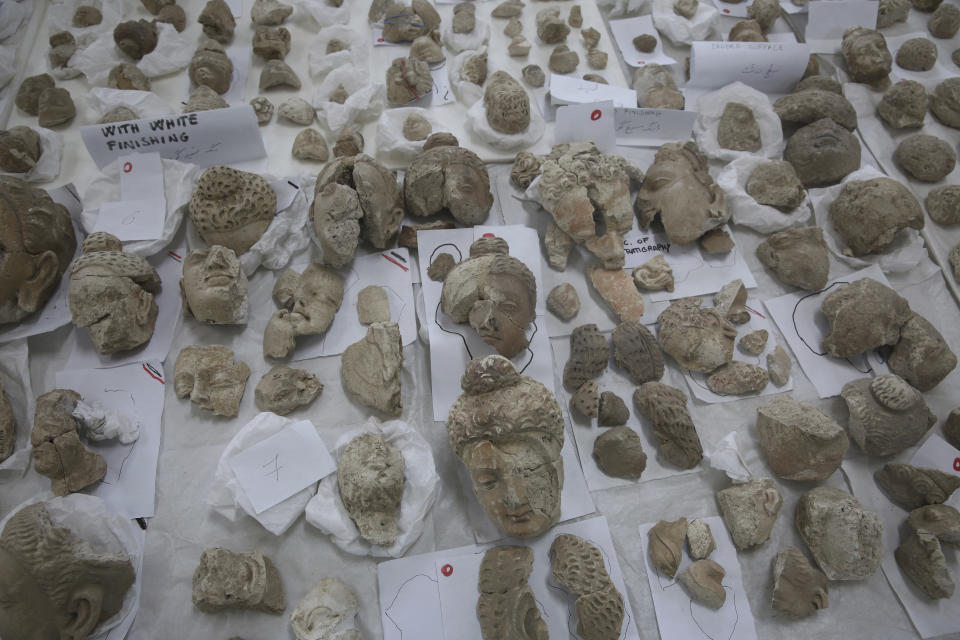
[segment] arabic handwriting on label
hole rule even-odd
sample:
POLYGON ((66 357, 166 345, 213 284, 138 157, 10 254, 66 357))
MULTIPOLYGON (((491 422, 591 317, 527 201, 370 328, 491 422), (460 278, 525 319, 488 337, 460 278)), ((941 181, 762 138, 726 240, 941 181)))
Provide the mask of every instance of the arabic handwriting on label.
POLYGON ((764 79, 768 79, 772 76, 780 72, 780 69, 774 64, 770 64, 765 67, 763 66, 751 63, 742 69, 741 73, 744 75, 759 75, 764 79))

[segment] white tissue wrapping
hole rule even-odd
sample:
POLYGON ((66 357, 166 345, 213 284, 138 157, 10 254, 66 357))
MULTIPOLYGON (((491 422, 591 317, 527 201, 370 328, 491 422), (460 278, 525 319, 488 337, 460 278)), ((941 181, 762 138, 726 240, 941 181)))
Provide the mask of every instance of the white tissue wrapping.
POLYGON ((450 63, 448 70, 448 76, 451 88, 459 101, 469 107, 474 104, 483 97, 483 87, 462 78, 460 72, 467 58, 475 54, 481 54, 486 53, 487 47, 482 47, 478 50, 466 50, 458 53, 450 63))
POLYGON ((177 111, 152 91, 124 90, 101 87, 92 87, 84 97, 89 107, 98 114, 97 121, 101 118, 110 110, 119 106, 124 106, 135 112, 139 119, 151 118, 173 114, 177 111))
POLYGON ((736 441, 736 431, 729 433, 720 440, 715 447, 709 450, 704 449, 704 459, 711 468, 724 472, 736 485, 751 481, 753 476, 747 467, 736 441))
POLYGON ((22 35, 18 38, 14 38, 24 24, 30 19, 34 7, 32 2, 8 2, 0 3, 0 43, 7 40, 16 41, 22 39, 22 35))
POLYGON ((674 0, 653 0, 652 17, 654 25, 660 34, 668 39, 675 45, 691 45, 693 41, 700 41, 705 40, 713 30, 718 19, 719 13, 717 9, 704 1, 699 2, 696 12, 692 19, 684 18, 673 11, 674 0))
POLYGON ((312 484, 270 508, 263 511, 258 515, 249 499, 244 492, 230 465, 230 460, 241 452, 253 445, 279 432, 294 421, 269 412, 262 412, 256 416, 238 432, 228 444, 219 460, 211 488, 207 496, 207 503, 215 511, 231 521, 236 521, 245 513, 256 520, 269 532, 279 537, 297 520, 315 491, 316 483, 312 484))
POLYGON ((324 27, 340 24, 348 24, 350 17, 350 10, 355 5, 349 0, 344 0, 343 4, 339 7, 335 7, 327 4, 324 0, 291 0, 290 4, 297 8, 296 14, 292 17, 296 20, 299 20, 302 14, 309 15, 319 26, 324 27))
POLYGON ((129 416, 119 411, 106 408, 100 403, 96 401, 89 403, 80 400, 71 414, 79 421, 80 431, 87 439, 94 441, 100 441, 116 439, 122 444, 131 444, 139 438, 140 432, 139 423, 131 420, 129 416))
POLYGON ((311 77, 316 81, 322 80, 327 74, 343 66, 353 65, 358 72, 368 73, 369 67, 370 47, 369 42, 354 30, 342 25, 333 25, 321 29, 309 44, 308 49, 308 67, 311 77), (337 39, 348 45, 348 49, 327 54, 326 49, 332 39, 337 39))
POLYGON ((761 155, 766 158, 781 158, 784 146, 781 121, 774 111, 767 95, 740 82, 734 82, 700 98, 697 107, 698 114, 694 127, 694 136, 699 147, 709 158, 730 161, 738 158, 761 155), (739 151, 722 148, 717 139, 719 123, 726 105, 731 102, 743 104, 752 111, 760 132, 761 140, 761 149, 755 152, 739 151))
POLYGON ((403 134, 403 126, 408 116, 415 113, 425 118, 431 125, 431 134, 441 132, 448 132, 448 129, 436 121, 431 114, 431 110, 417 107, 399 107, 385 110, 381 116, 377 127, 376 140, 376 150, 377 158, 385 164, 406 166, 420 153, 426 140, 412 141, 405 138, 403 134))
POLYGON ((372 83, 368 75, 351 65, 337 68, 329 73, 319 84, 314 95, 313 105, 317 111, 317 118, 321 125, 336 135, 345 127, 356 122, 360 123, 375 120, 384 109, 386 102, 385 88, 383 84, 372 83), (329 97, 340 84, 350 94, 343 104, 329 101, 329 97))
POLYGON ((43 127, 28 127, 39 134, 41 146, 41 154, 35 166, 26 173, 14 173, 0 171, 0 175, 4 175, 16 177, 32 183, 48 182, 56 178, 60 172, 60 166, 63 149, 63 136, 59 133, 43 127))
POLYGON ((136 573, 135 581, 125 595, 120 611, 109 619, 99 624, 86 640, 106 640, 111 630, 118 626, 130 616, 135 616, 139 605, 142 571, 136 571, 143 553, 143 546, 134 522, 111 510, 101 498, 80 493, 74 493, 61 497, 54 497, 49 491, 28 500, 11 510, 0 522, 0 531, 11 517, 22 509, 38 502, 45 502, 46 510, 55 526, 69 529, 78 537, 88 542, 96 553, 123 553, 128 555, 136 573))
POLYGON ((442 35, 443 42, 448 48, 456 53, 462 52, 466 50, 477 50, 489 42, 490 34, 490 25, 477 18, 474 29, 469 33, 453 33, 452 26, 444 29, 442 35))
POLYGON ((398 531, 395 544, 388 548, 372 545, 363 540, 343 504, 340 496, 337 473, 331 474, 322 480, 316 494, 306 507, 306 521, 330 536, 334 544, 342 550, 355 555, 368 555, 376 557, 401 557, 421 535, 426 517, 439 495, 439 481, 430 444, 406 422, 393 420, 382 423, 372 416, 359 428, 345 434, 338 439, 333 455, 338 461, 347 444, 356 437, 365 433, 381 434, 386 441, 401 451, 405 466, 405 484, 397 524, 398 531))
MULTIPOLYGON (((167 159, 161 159, 167 211, 162 234, 160 239, 128 242, 124 244, 124 251, 145 257, 158 253, 168 246, 175 235, 187 210, 187 206, 203 169, 195 165, 167 159)), ((95 229, 101 205, 107 202, 115 202, 121 199, 121 163, 119 158, 105 166, 84 192, 83 197, 84 208, 80 218, 85 231, 89 234, 95 229)))
POLYGON ((505 134, 493 129, 487 119, 487 112, 485 103, 481 100, 474 103, 467 112, 466 129, 472 136, 500 151, 510 151, 531 146, 541 139, 544 133, 545 123, 537 108, 536 104, 531 99, 530 110, 530 122, 526 130, 516 134, 505 134))
POLYGON ((843 262, 856 269, 862 269, 876 263, 885 273, 907 273, 928 257, 923 241, 918 230, 909 228, 900 230, 891 246, 884 253, 858 257, 845 254, 843 250, 847 245, 834 227, 829 212, 830 206, 842 191, 844 186, 850 181, 865 180, 889 176, 870 166, 865 166, 843 178, 840 184, 823 189, 815 189, 810 196, 817 225, 823 229, 826 243, 830 251, 843 262))
POLYGON ((31 385, 28 363, 28 345, 26 337, 0 344, 0 383, 10 402, 16 424, 16 433, 13 453, 6 459, 0 463, 0 479, 4 472, 23 473, 27 468, 31 459, 30 433, 32 429, 35 406, 35 400, 31 385))
POLYGON ((748 227, 758 232, 767 234, 787 229, 791 227, 804 225, 810 218, 811 205, 809 193, 805 190, 803 202, 788 213, 775 207, 758 203, 746 190, 746 185, 750 177, 758 166, 770 161, 766 158, 753 155, 736 159, 725 166, 720 172, 716 180, 717 184, 725 191, 728 208, 732 216, 732 221, 736 224, 748 227))
POLYGON ((124 20, 123 0, 101 0, 98 4, 89 0, 63 0, 51 2, 47 10, 45 20, 48 24, 48 31, 50 35, 64 31, 70 31, 77 40, 78 46, 84 46, 90 43, 100 34, 110 34, 112 39, 112 33, 117 24, 124 20), (78 7, 84 5, 93 5, 101 11, 102 21, 98 24, 85 27, 74 27, 73 22, 73 17, 78 7))
POLYGON ((597 0, 597 5, 599 9, 609 11, 609 18, 617 18, 639 13, 649 2, 649 0, 597 0))
POLYGON ((158 35, 158 43, 155 49, 138 61, 130 59, 118 49, 114 42, 112 32, 98 36, 89 46, 82 50, 78 50, 70 59, 70 66, 80 70, 92 85, 106 86, 110 70, 117 65, 125 62, 134 63, 149 79, 169 74, 184 68, 189 64, 194 49, 180 33, 169 23, 157 23, 158 35))

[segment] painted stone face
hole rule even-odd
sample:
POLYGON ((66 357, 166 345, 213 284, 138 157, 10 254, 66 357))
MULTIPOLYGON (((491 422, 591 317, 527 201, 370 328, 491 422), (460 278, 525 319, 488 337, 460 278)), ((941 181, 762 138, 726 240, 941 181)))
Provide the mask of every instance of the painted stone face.
POLYGON ((520 375, 509 361, 499 355, 472 360, 460 382, 464 391, 451 408, 447 425, 451 446, 469 471, 475 494, 488 517, 507 535, 524 538, 541 535, 559 520, 561 492, 563 485, 563 464, 560 454, 563 442, 563 424, 559 405, 546 387, 531 378, 520 375))
POLYGON ((247 295, 248 283, 246 275, 242 272, 238 258, 233 250, 217 245, 207 250, 199 250, 191 252, 184 261, 181 288, 184 300, 184 312, 195 316, 198 320, 212 324, 244 324, 247 318, 247 295))

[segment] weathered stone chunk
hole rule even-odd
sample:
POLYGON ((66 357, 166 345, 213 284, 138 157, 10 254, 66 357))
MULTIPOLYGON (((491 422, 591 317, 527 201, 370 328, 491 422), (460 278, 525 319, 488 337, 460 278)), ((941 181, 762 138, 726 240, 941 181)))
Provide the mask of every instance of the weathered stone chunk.
POLYGON ((358 319, 361 324, 371 324, 377 322, 386 322, 390 321, 390 308, 386 290, 382 287, 377 285, 368 285, 357 294, 357 307, 358 319))
POLYGON ((167 23, 172 25, 179 32, 183 32, 187 24, 186 15, 183 8, 176 4, 168 4, 160 9, 156 16, 156 21, 160 23, 167 23))
POLYGON ((717 492, 716 497, 721 513, 735 545, 740 551, 760 545, 768 539, 783 503, 777 484, 771 478, 762 478, 727 488, 717 492))
POLYGON ((592 380, 588 380, 578 387, 574 394, 571 397, 570 404, 572 409, 577 413, 586 418, 592 418, 597 417, 599 406, 599 392, 597 383, 592 380))
POLYGON ((938 56, 938 52, 936 44, 926 38, 912 38, 903 43, 896 54, 895 60, 898 66, 904 69, 912 71, 927 71, 933 68, 936 62, 938 56))
POLYGON ((774 110, 784 123, 808 124, 824 118, 829 118, 848 129, 853 130, 857 125, 857 117, 854 108, 847 99, 837 93, 813 89, 809 89, 801 92, 789 94, 777 100, 774 104, 774 110))
POLYGON ((683 469, 694 468, 704 456, 701 443, 686 405, 687 396, 680 390, 658 382, 648 382, 643 384, 634 392, 633 399, 636 409, 653 423, 653 434, 657 441, 661 455, 669 462, 683 469))
POLYGON ((230 106, 220 95, 208 87, 204 86, 198 86, 190 96, 186 105, 184 106, 183 111, 185 113, 226 108, 230 106))
POLYGON ((547 309, 563 321, 568 321, 575 317, 579 311, 580 307, 579 297, 575 288, 570 283, 563 283, 554 287, 547 296, 547 309))
POLYGON ((805 617, 829 606, 828 592, 829 590, 826 575, 810 563, 802 552, 794 547, 786 547, 777 554, 773 564, 773 573, 774 585, 771 605, 774 609, 798 617, 805 617))
POLYGON ((255 388, 255 405, 262 411, 270 411, 278 415, 285 416, 300 407, 309 405, 323 391, 323 386, 316 376, 304 370, 291 368, 285 365, 279 365, 274 367, 263 376, 255 388))
POLYGON ((821 310, 830 324, 830 333, 822 340, 822 347, 829 356, 840 358, 850 357, 881 346, 896 344, 900 338, 900 328, 911 318, 909 303, 892 289, 870 278, 862 278, 849 284, 841 285, 822 299, 821 310))
POLYGON ((683 543, 687 533, 688 523, 686 518, 681 518, 673 522, 661 520, 649 530, 649 552, 655 567, 669 578, 674 578, 682 560, 683 543))
POLYGON ((249 367, 242 361, 234 362, 234 352, 227 347, 220 345, 201 346, 193 345, 182 348, 177 357, 174 369, 174 386, 178 398, 189 398, 197 406, 220 416, 236 416, 250 373, 249 367))
POLYGON ((877 21, 877 29, 889 27, 898 22, 905 22, 909 13, 911 4, 910 0, 880 0, 877 21))
POLYGON ((922 182, 936 182, 942 179, 952 172, 956 165, 956 153, 950 144, 934 136, 923 134, 917 134, 904 139, 897 147, 894 153, 894 160, 900 168, 913 178, 922 182))
POLYGON ((762 353, 766 347, 769 334, 767 330, 761 329, 750 333, 744 336, 739 340, 738 344, 741 350, 750 355, 758 355, 762 353))
POLYGON ((297 159, 306 161, 325 162, 329 160, 329 150, 326 140, 321 132, 312 128, 308 128, 303 130, 295 137, 292 149, 292 156, 297 159))
POLYGON ((504 71, 498 71, 488 78, 484 92, 484 100, 487 121, 494 130, 508 135, 517 134, 527 130, 531 122, 530 107, 530 99, 525 89, 509 74, 504 71))
POLYGON ((921 83, 911 80, 900 80, 886 91, 877 107, 877 115, 889 126, 895 129, 912 128, 918 128, 923 126, 928 104, 927 92, 921 83))
POLYGON ((359 611, 359 606, 356 596, 351 588, 337 577, 324 577, 299 602, 290 617, 290 624, 297 640, 361 640, 360 632, 356 627, 356 617, 359 611))
POLYGON ((490 190, 490 178, 485 165, 475 153, 454 143, 427 147, 444 134, 432 134, 424 145, 424 151, 413 159, 404 176, 403 195, 408 213, 417 218, 434 216, 446 211, 457 221, 465 225, 482 224, 487 218, 493 203, 493 196, 490 190))
POLYGON ((591 543, 571 534, 561 534, 555 538, 550 550, 552 575, 557 582, 577 597, 575 608, 578 621, 576 631, 585 640, 614 640, 619 637, 624 617, 623 597, 614 585, 607 572, 602 552, 591 543))
POLYGON ((781 387, 785 385, 789 381, 792 362, 789 356, 782 346, 778 345, 766 356, 766 363, 768 372, 770 379, 776 386, 781 387))
POLYGON ((769 377, 766 369, 753 364, 737 361, 731 361, 715 370, 706 379, 707 386, 714 393, 721 395, 741 395, 760 392, 766 387, 769 377))
POLYGON ((722 607, 725 601, 726 593, 722 581, 725 575, 725 571, 722 566, 710 559, 696 560, 679 574, 678 579, 684 586, 692 599, 714 609, 722 607))
POLYGON ((900 340, 894 347, 887 361, 890 371, 900 376, 918 390, 924 392, 931 390, 945 378, 957 365, 957 358, 939 331, 928 321, 915 312, 902 327, 900 340))
POLYGON ((545 83, 546 77, 541 67, 535 64, 531 64, 523 67, 521 74, 524 81, 531 86, 535 88, 543 87, 545 83))
POLYGON ((960 128, 960 78, 955 77, 944 80, 937 85, 929 96, 931 113, 944 125, 955 128, 960 128))
POLYGON ((600 295, 618 317, 621 322, 633 320, 638 321, 643 316, 644 302, 631 277, 623 269, 604 269, 596 267, 589 267, 586 272, 591 283, 600 295))
MULTIPOLYGON (((130 63, 122 63, 113 67, 109 72, 107 83, 108 87, 123 90, 132 90, 149 91, 151 87, 150 79, 134 64, 130 63)), ((203 84, 195 81, 194 84, 203 84)), ((227 80, 229 84, 229 73, 227 80)))
POLYGON ((860 167, 861 150, 859 140, 846 129, 829 118, 823 118, 798 130, 789 138, 783 158, 793 166, 799 179, 805 187, 816 187, 834 185, 847 175, 860 167))
POLYGON ((885 374, 876 377, 858 380, 845 384, 841 392, 850 414, 847 428, 851 438, 869 455, 883 456, 896 454, 917 443, 936 421, 935 415, 929 410, 920 393, 896 374, 885 374))
POLYGON ((758 165, 749 177, 745 186, 745 190, 757 203, 772 206, 787 211, 794 209, 803 202, 805 195, 804 188, 791 164, 781 160, 772 160, 758 165))
POLYGON ((709 525, 704 521, 700 519, 694 519, 689 524, 686 532, 686 536, 689 554, 693 559, 698 560, 706 558, 716 549, 716 544, 709 525))
POLYGON ((50 75, 45 73, 25 78, 18 89, 15 99, 15 105, 21 110, 30 115, 38 115, 40 94, 45 90, 54 88, 55 84, 54 78, 50 75))
POLYGON ((622 399, 614 393, 609 391, 604 391, 600 395, 598 414, 598 426, 617 426, 624 425, 629 418, 629 411, 622 399))
POLYGON ((277 59, 284 59, 290 50, 291 44, 291 36, 289 31, 283 27, 257 26, 255 29, 252 44, 254 54, 266 60, 277 59))
POLYGON ((264 90, 275 87, 288 87, 299 90, 301 87, 301 82, 295 71, 282 60, 272 59, 274 60, 268 60, 261 71, 259 82, 259 90, 264 90))
POLYGON ((233 38, 236 23, 229 5, 223 0, 209 0, 204 7, 198 18, 198 22, 202 25, 203 33, 222 44, 228 44, 233 38))
POLYGON ((72 26, 80 28, 101 24, 102 20, 102 12, 95 7, 88 5, 79 5, 76 9, 72 18, 72 26))
POLYGON ((954 507, 943 504, 932 504, 913 509, 908 518, 908 526, 915 532, 925 531, 936 535, 941 542, 960 545, 960 513, 954 507))
POLYGON ((405 463, 401 450, 386 441, 381 434, 365 433, 356 437, 347 444, 338 462, 337 472, 338 488, 344 507, 357 527, 361 537, 372 545, 391 547, 396 543, 400 505, 405 486, 405 463))
POLYGON ((672 269, 661 253, 654 258, 635 268, 632 272, 633 279, 638 288, 652 291, 665 290, 671 293, 674 289, 674 275, 672 269))
POLYGON ((271 560, 258 551, 239 553, 217 547, 203 551, 199 564, 193 575, 192 601, 197 609, 206 613, 214 613, 230 609, 248 609, 275 614, 282 614, 285 608, 285 597, 279 573, 271 560))
POLYGON ((67 89, 63 88, 52 88, 41 91, 38 104, 38 124, 42 127, 51 127, 72 121, 76 114, 76 109, 73 101, 67 89))
POLYGON ((829 264, 828 250, 823 235, 822 229, 818 227, 801 227, 789 229, 772 234, 756 248, 756 253, 761 263, 773 270, 779 279, 785 284, 798 287, 810 291, 818 291, 824 288, 828 280, 829 264))
POLYGON ((569 73, 575 70, 579 62, 579 55, 574 51, 570 50, 568 46, 561 44, 554 48, 549 57, 548 64, 550 70, 556 73, 561 74, 569 73))
POLYGON ((954 37, 960 27, 960 10, 955 5, 948 3, 943 3, 934 11, 928 23, 928 28, 931 34, 935 37, 945 39, 954 37))
POLYGON ((233 69, 233 63, 227 55, 222 45, 211 39, 206 39, 197 49, 189 65, 189 76, 193 84, 199 86, 206 86, 221 94, 225 94, 231 84, 233 69))
POLYGON ((612 340, 614 347, 614 356, 616 364, 627 371, 634 383, 639 385, 650 381, 659 380, 663 375, 664 370, 663 355, 655 337, 644 325, 635 321, 628 321, 617 326, 612 333, 612 340))
POLYGON ((917 509, 926 505, 943 504, 960 485, 960 477, 934 469, 917 467, 908 464, 888 463, 874 474, 877 484, 895 501, 910 510, 917 509))
POLYGON ((432 77, 428 63, 417 59, 400 57, 393 60, 392 64, 386 71, 386 86, 388 103, 393 106, 401 106, 428 94, 432 91, 433 85, 432 77))
POLYGON ((732 360, 734 344, 737 332, 735 327, 714 308, 701 308, 699 298, 684 298, 673 303, 658 316, 659 328, 658 341, 663 351, 670 355, 682 366, 690 370, 708 373, 732 360))
POLYGON ((948 225, 960 224, 960 185, 945 185, 931 190, 926 197, 925 202, 926 209, 931 218, 939 224, 948 225))
POLYGON ((15 126, 6 131, 0 131, 0 169, 7 172, 16 173, 26 173, 34 168, 42 155, 41 138, 37 132, 25 126, 15 126))
POLYGON ((251 18, 253 23, 259 25, 277 25, 282 24, 293 11, 293 6, 274 0, 255 0, 251 9, 251 18))
POLYGON ((923 211, 913 193, 899 182, 890 178, 883 177, 867 180, 853 180, 846 183, 838 196, 830 205, 829 214, 834 226, 846 244, 843 252, 857 257, 885 252, 894 241, 900 231, 907 228, 922 229, 924 225, 923 211))
POLYGON ((944 423, 943 430, 945 438, 956 448, 960 448, 960 408, 955 408, 950 413, 944 423))
POLYGON ((135 60, 140 60, 146 55, 154 51, 158 42, 158 34, 155 22, 151 22, 141 19, 122 22, 115 27, 113 33, 114 42, 123 53, 135 60))
POLYGON ((56 389, 37 397, 33 428, 30 435, 34 469, 51 480, 50 490, 58 497, 79 491, 104 479, 107 468, 106 461, 101 455, 92 451, 80 440, 78 430, 81 421, 72 414, 82 399, 74 390, 56 389))
POLYGON ((641 34, 633 39, 632 41, 635 48, 642 53, 650 53, 654 51, 658 41, 656 37, 650 34, 641 34))
POLYGON ((401 387, 403 356, 400 332, 396 322, 383 322, 371 324, 365 337, 347 348, 341 356, 341 371, 345 388, 351 396, 363 405, 394 415, 400 415, 402 409, 401 398, 401 387))
POLYGON ((940 599, 953 597, 955 585, 949 574, 939 540, 933 534, 926 532, 914 532, 907 536, 894 553, 897 563, 903 572, 908 577, 931 599, 940 599))
POLYGON ((741 103, 729 102, 725 106, 718 124, 717 141, 722 148, 738 151, 754 152, 759 150, 762 145, 760 129, 753 112, 749 107, 741 103))
POLYGON ((757 426, 760 446, 768 465, 777 477, 800 481, 822 481, 830 477, 840 465, 849 445, 848 437, 840 425, 812 405, 798 402, 788 395, 779 395, 771 403, 757 409, 757 426))
POLYGON ((604 335, 600 332, 595 324, 587 324, 575 328, 571 334, 570 339, 571 350, 569 358, 564 368, 563 379, 565 385, 569 388, 575 389, 580 387, 586 381, 597 377, 606 370, 610 355, 610 347, 604 335))
POLYGON ((832 487, 820 486, 805 493, 798 503, 795 519, 796 528, 819 566, 830 580, 855 580, 864 579, 874 574, 880 566, 883 554, 882 535, 882 524, 878 515, 863 508, 857 500, 847 492, 832 487))
POLYGON ((628 479, 639 479, 646 466, 647 457, 642 447, 642 441, 634 430, 626 426, 616 426, 604 432, 594 441, 593 456, 598 466, 603 473, 609 476, 628 479))

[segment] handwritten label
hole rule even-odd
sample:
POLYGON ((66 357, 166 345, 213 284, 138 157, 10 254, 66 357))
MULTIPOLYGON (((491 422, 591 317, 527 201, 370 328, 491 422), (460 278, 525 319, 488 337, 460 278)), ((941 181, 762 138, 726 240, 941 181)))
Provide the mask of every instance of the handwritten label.
POLYGON ((691 78, 688 86, 704 89, 715 89, 739 81, 760 91, 772 94, 785 94, 790 92, 801 78, 808 64, 810 49, 806 44, 792 43, 725 42, 699 41, 692 44, 690 63, 691 78))
POLYGON ((154 240, 160 238, 162 234, 166 213, 165 201, 153 199, 140 199, 114 202, 105 202, 101 204, 93 231, 104 231, 110 233, 123 242, 143 240, 154 240))
POLYGON ((836 0, 828 2, 810 2, 808 22, 805 33, 805 39, 813 53, 839 54, 844 31, 850 27, 860 25, 870 28, 876 28, 879 3, 871 0, 836 0))
POLYGON ((310 421, 299 421, 286 426, 282 430, 242 451, 230 459, 229 463, 241 487, 258 515, 328 475, 336 469, 336 464, 310 421))
POLYGON ((591 82, 563 75, 551 74, 550 81, 550 96, 554 105, 578 104, 611 101, 616 107, 636 107, 636 94, 635 90, 599 83, 591 82))
POLYGON ((691 138, 693 126, 698 113, 691 111, 632 108, 615 108, 615 123, 616 141, 618 145, 648 147, 658 147, 667 142, 685 141, 691 138))
POLYGON ((559 107, 556 112, 556 118, 555 139, 556 143, 588 141, 594 142, 598 149, 604 152, 613 151, 616 144, 614 107, 612 102, 607 101, 600 103, 577 104, 559 107))
POLYGON ((206 166, 235 163, 265 157, 266 153, 256 116, 249 104, 234 107, 116 123, 80 127, 82 139, 97 166, 101 168, 116 158, 133 153, 157 152, 161 157, 206 166))
POLYGON ((456 100, 449 83, 449 74, 444 63, 438 67, 431 69, 431 73, 433 82, 433 92, 431 100, 431 106, 437 106, 450 103, 456 100))

